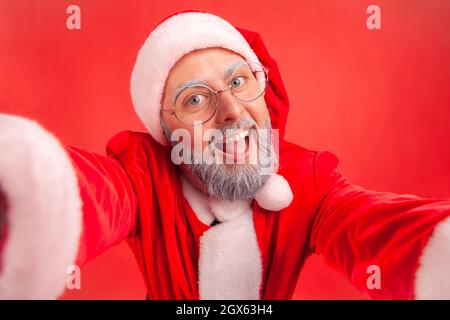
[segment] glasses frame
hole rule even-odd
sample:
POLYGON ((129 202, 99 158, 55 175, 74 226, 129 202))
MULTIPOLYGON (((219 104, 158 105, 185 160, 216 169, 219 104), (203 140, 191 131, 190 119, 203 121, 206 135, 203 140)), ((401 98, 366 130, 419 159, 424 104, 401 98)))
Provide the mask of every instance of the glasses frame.
POLYGON ((187 89, 194 87, 202 87, 208 89, 215 99, 215 109, 211 116, 207 119, 202 121, 201 123, 197 123, 191 124, 183 122, 177 115, 175 109, 175 105, 170 109, 165 109, 161 108, 160 111, 163 112, 170 112, 170 114, 175 116, 176 119, 185 125, 190 126, 202 125, 211 120, 217 112, 219 107, 218 102, 218 95, 226 91, 230 90, 232 96, 237 100, 241 102, 251 102, 256 100, 262 96, 265 93, 269 79, 268 76, 268 70, 265 66, 260 63, 252 61, 245 61, 235 69, 236 70, 242 66, 248 64, 255 64, 259 65, 263 70, 255 72, 259 72, 263 71, 265 75, 265 87, 258 96, 250 100, 244 100, 240 99, 231 92, 232 84, 231 86, 232 75, 230 82, 228 86, 220 90, 215 90, 210 87, 206 85, 193 85, 186 88, 175 97, 175 101, 178 99, 179 95, 187 89))

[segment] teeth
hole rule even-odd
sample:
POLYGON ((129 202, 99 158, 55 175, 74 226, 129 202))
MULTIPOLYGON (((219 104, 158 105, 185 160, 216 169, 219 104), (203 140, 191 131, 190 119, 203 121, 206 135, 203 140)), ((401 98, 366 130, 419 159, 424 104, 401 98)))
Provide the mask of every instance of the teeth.
POLYGON ((241 133, 233 135, 234 136, 228 137, 226 138, 225 143, 236 142, 241 140, 245 138, 249 134, 248 130, 245 130, 241 132, 241 133))

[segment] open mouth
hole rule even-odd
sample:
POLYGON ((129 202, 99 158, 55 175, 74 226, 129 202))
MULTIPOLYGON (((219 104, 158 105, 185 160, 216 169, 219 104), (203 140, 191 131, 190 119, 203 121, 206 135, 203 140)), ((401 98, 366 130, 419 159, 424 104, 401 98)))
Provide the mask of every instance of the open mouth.
POLYGON ((251 147, 251 143, 257 143, 256 134, 256 129, 252 127, 250 128, 236 130, 232 133, 223 138, 222 141, 218 141, 214 143, 215 150, 216 150, 219 156, 223 156, 225 161, 228 163, 237 161, 242 162, 242 161, 246 162, 249 158, 249 154, 251 147))

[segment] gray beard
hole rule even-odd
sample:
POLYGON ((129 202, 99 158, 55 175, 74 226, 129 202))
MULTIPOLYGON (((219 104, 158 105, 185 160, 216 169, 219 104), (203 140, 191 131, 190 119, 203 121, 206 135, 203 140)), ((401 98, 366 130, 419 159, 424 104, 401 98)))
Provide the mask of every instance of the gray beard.
MULTIPOLYGON (((200 155, 193 153, 191 164, 185 164, 186 169, 192 174, 199 179, 210 196, 219 199, 236 200, 253 199, 269 178, 276 163, 276 157, 272 143, 271 135, 267 136, 257 130, 258 144, 258 156, 256 164, 233 164, 203 163, 198 163, 193 159, 200 155)), ((250 118, 245 118, 236 124, 230 125, 228 124, 220 129, 225 136, 225 130, 244 128, 249 125, 253 125, 258 128, 256 122, 250 118)), ((161 122, 164 133, 172 145, 179 143, 171 141, 171 132, 161 117, 161 122)), ((270 120, 268 116, 264 128, 266 133, 271 133, 271 128, 270 120)))

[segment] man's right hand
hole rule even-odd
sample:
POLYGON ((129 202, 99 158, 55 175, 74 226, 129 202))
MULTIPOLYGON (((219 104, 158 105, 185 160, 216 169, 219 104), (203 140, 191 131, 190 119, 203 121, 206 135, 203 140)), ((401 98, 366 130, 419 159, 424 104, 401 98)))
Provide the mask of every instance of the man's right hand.
POLYGON ((67 278, 66 268, 73 264, 77 259, 83 222, 83 214, 76 169, 64 147, 55 136, 35 121, 19 116, 0 113, 0 299, 55 299, 64 291, 67 278))

